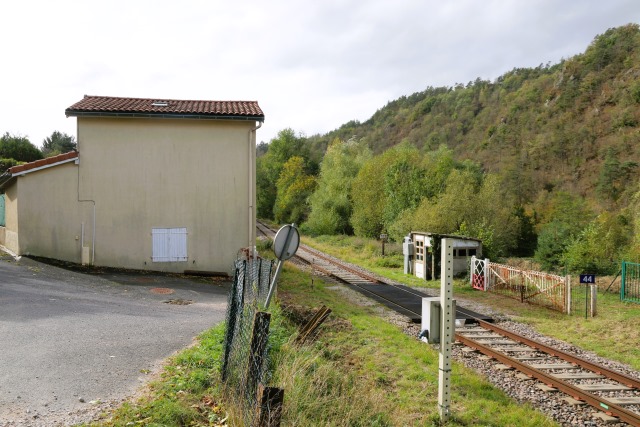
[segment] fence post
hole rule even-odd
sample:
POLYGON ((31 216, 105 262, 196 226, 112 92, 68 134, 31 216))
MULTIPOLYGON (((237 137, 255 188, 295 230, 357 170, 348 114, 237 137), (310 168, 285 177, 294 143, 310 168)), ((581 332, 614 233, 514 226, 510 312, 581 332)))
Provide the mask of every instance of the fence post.
POLYGON ((236 311, 238 303, 238 295, 237 297, 239 282, 239 275, 237 265, 234 275, 234 280, 231 291, 228 310, 229 314, 226 327, 225 336, 225 344, 222 368, 222 382, 226 381, 228 368, 229 359, 233 342, 237 315, 236 311))
POLYGON ((620 292, 620 299, 622 302, 625 298, 626 278, 626 262, 624 261, 623 260, 621 269, 622 271, 621 285, 620 292))
POLYGON ((566 299, 566 313, 570 315, 571 313, 571 287, 570 276, 566 275, 568 276, 565 276, 566 299))
POLYGON ((281 422, 281 418, 284 395, 284 390, 279 388, 271 387, 266 387, 260 384, 258 391, 258 395, 257 400, 258 404, 257 425, 259 427, 279 427, 281 422))
POLYGON ((591 284, 590 287, 591 294, 590 297, 590 317, 595 317, 597 313, 597 288, 598 290, 597 284, 591 284))
POLYGON ((470 267, 470 284, 473 288, 474 274, 475 276, 476 266, 476 258, 474 254, 471 258, 470 267))
POLYGON ((246 390, 249 395, 255 394, 257 384, 260 379, 260 375, 263 368, 265 353, 267 346, 271 314, 267 312, 257 312, 255 314, 250 346, 249 361, 246 378, 246 390))
POLYGON ((484 263, 484 291, 487 291, 489 287, 489 266, 490 260, 487 258, 485 258, 484 263))

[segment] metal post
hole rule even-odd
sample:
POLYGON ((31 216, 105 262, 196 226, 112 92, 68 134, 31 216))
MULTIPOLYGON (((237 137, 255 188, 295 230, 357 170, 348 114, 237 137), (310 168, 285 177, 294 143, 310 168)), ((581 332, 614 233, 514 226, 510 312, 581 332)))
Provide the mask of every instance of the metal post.
POLYGON ((626 278, 626 263, 624 260, 622 263, 622 275, 620 293, 620 299, 621 301, 625 299, 626 278))
POLYGON ((382 256, 386 255, 385 254, 385 243, 388 237, 388 235, 384 233, 379 235, 382 243, 382 256))
POLYGON ((276 235, 276 239, 274 241, 274 251, 279 261, 272 281, 269 289, 265 303, 265 309, 269 307, 270 301, 276 289, 278 277, 279 277, 282 267, 283 261, 290 258, 297 250, 297 244, 292 253, 289 252, 290 248, 290 244, 295 235, 295 237, 299 243, 299 235, 294 223, 289 226, 283 226, 276 235), (280 230, 287 229, 286 227, 289 227, 282 246, 281 254, 276 252, 276 248, 278 245, 278 238, 280 230))
POLYGON ((585 319, 587 319, 589 315, 589 286, 586 282, 585 285, 585 319))
POLYGON ((572 301, 571 294, 571 289, 570 276, 565 276, 565 280, 566 298, 566 306, 567 314, 570 315, 571 313, 571 299, 572 301))
POLYGON ((282 267, 283 261, 279 260, 276 269, 274 276, 271 283, 267 297, 265 303, 265 309, 269 307, 270 301, 275 291, 276 285, 277 287, 277 283, 282 267))
POLYGON ((597 284, 592 284, 590 285, 591 289, 591 296, 590 300, 591 302, 590 311, 590 315, 591 317, 595 317, 597 313, 597 288, 598 290, 597 284))
POLYGON ((451 352, 453 337, 455 333, 453 317, 453 239, 444 238, 441 242, 441 288, 440 295, 441 317, 439 369, 439 385, 438 402, 440 418, 442 422, 448 422, 450 415, 450 387, 451 365, 451 352))

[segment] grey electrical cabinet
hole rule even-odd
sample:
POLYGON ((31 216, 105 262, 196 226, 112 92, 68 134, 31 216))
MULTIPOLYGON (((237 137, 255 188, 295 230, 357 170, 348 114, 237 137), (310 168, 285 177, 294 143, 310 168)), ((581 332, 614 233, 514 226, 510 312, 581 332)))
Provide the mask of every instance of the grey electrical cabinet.
MULTIPOLYGON (((435 344, 440 343, 441 330, 441 312, 440 297, 426 297, 422 299, 422 303, 421 336, 426 336, 428 343, 435 344)), ((453 299, 453 307, 451 315, 451 321, 452 326, 455 330, 455 321, 456 301, 453 299)), ((455 342, 455 332, 453 330, 451 342, 455 342)))

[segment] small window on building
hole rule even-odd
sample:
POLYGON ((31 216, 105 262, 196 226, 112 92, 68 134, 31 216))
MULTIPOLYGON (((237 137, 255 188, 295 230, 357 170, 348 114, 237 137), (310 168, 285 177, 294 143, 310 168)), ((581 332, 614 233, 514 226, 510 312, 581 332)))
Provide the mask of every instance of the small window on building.
POLYGON ((469 257, 474 256, 476 256, 476 250, 474 247, 473 249, 469 249, 468 251, 468 255, 469 257))
POLYGON ((416 243, 416 261, 423 261, 424 259, 424 242, 420 240, 417 240, 416 243))
POLYGON ((187 261, 187 228, 152 228, 152 262, 172 262, 187 261))
POLYGON ((458 252, 458 256, 461 257, 466 257, 467 255, 467 249, 459 249, 458 252))

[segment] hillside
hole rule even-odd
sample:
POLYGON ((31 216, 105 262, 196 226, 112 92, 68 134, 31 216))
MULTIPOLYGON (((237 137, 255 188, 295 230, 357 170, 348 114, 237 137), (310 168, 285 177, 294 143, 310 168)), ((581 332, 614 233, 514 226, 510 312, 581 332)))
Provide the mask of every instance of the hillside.
MULTIPOLYGON (((310 137, 308 141, 315 150, 322 150, 335 138, 346 140, 353 137, 364 140, 377 154, 405 140, 424 151, 435 150, 443 143, 451 148, 458 160, 470 159, 480 164, 485 170, 509 174, 524 202, 531 202, 540 189, 563 189, 592 199, 597 196, 598 185, 607 193, 607 184, 617 193, 637 182, 638 176, 633 162, 640 162, 640 30, 636 23, 606 31, 596 37, 586 51, 558 64, 514 69, 493 81, 480 80, 448 87, 430 88, 390 102, 364 123, 352 121, 327 134, 310 137), (617 169, 607 175, 606 167, 617 169), (601 182, 603 178, 613 182, 601 182)), ((607 203, 614 198, 602 195, 607 203)))
POLYGON ((595 38, 586 51, 558 64, 511 70, 492 82, 478 79, 465 85, 428 89, 390 102, 362 124, 354 120, 327 134, 304 137, 287 128, 267 145, 260 146, 257 167, 257 208, 258 216, 301 225, 304 232, 315 235, 348 234, 371 238, 384 233, 397 242, 413 229, 481 238, 487 257, 533 256, 549 271, 586 271, 615 274, 622 260, 640 260, 640 27, 635 23, 607 31, 595 38))

